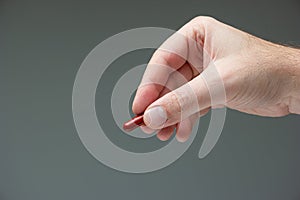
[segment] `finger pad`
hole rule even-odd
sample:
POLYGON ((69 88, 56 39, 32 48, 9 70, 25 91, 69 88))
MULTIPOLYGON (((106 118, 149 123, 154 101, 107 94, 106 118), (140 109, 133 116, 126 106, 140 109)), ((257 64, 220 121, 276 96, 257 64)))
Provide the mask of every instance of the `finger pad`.
POLYGON ((133 104, 132 109, 135 114, 139 114, 143 113, 146 108, 153 102, 156 100, 159 94, 159 93, 154 85, 145 85, 147 86, 140 87, 137 91, 133 104))

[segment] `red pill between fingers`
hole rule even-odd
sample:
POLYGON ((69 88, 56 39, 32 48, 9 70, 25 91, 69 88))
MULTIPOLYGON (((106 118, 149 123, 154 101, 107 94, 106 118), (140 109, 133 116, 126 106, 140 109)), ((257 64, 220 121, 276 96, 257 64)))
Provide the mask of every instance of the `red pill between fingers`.
POLYGON ((127 132, 133 131, 135 129, 140 126, 145 125, 143 119, 143 115, 139 115, 137 116, 136 116, 127 122, 126 121, 123 125, 123 129, 127 132))

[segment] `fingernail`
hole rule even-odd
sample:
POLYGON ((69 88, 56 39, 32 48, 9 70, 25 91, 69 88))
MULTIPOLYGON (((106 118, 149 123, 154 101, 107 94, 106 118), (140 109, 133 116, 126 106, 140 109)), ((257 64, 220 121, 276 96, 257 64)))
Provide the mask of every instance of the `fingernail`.
POLYGON ((167 115, 165 110, 160 106, 156 106, 152 108, 151 108, 144 113, 144 120, 149 127, 154 129, 159 128, 165 123, 167 119, 167 115))

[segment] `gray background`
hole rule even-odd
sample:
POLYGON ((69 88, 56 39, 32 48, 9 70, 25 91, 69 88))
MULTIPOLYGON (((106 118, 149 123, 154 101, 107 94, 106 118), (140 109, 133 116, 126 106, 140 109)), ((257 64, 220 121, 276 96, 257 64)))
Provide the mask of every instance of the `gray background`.
MULTIPOLYGON (((300 0, 272 1, 261 0, 243 1, 190 0, 180 1, 112 1, 107 2, 97 1, 52 1, 30 0, 24 1, 0 0, 0 74, 1 102, 0 151, 0 199, 4 200, 101 199, 203 199, 207 200, 226 199, 300 199, 300 122, 300 116, 293 115, 275 119, 252 116, 229 110, 223 133, 217 145, 209 156, 203 160, 198 159, 197 154, 208 123, 208 115, 200 122, 201 128, 196 139, 184 156, 168 167, 156 172, 145 174, 127 174, 113 170, 101 164, 90 155, 81 143, 73 123, 71 105, 72 86, 77 71, 85 56, 100 42, 112 35, 131 28, 149 26, 156 26, 177 29, 196 15, 210 15, 234 26, 266 39, 282 43, 291 42, 300 44, 300 0)), ((132 145, 136 145, 139 151, 147 151, 152 145, 157 148, 164 145, 153 138, 148 142, 135 139, 130 140, 119 131, 110 119, 109 113, 100 102, 97 106, 98 116, 101 123, 105 122, 112 131, 109 137, 122 147, 133 150, 132 145)), ((148 61, 152 51, 146 50, 139 52, 133 52, 122 57, 112 64, 105 75, 115 81, 119 75, 134 66, 148 61)), ((101 80, 97 94, 97 101, 109 99, 111 83, 101 80)))

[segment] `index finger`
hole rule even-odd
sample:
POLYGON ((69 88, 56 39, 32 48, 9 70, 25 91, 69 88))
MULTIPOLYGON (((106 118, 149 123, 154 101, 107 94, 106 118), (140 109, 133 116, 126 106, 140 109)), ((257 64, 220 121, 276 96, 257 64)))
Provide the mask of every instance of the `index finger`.
POLYGON ((140 84, 137 90, 132 109, 135 114, 140 114, 153 102, 159 97, 160 93, 164 88, 164 86, 168 80, 170 74, 178 69, 183 66, 186 61, 187 51, 187 45, 186 38, 182 35, 178 33, 174 33, 168 40, 164 42, 160 48, 156 50, 149 62, 140 84))

